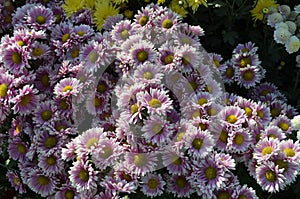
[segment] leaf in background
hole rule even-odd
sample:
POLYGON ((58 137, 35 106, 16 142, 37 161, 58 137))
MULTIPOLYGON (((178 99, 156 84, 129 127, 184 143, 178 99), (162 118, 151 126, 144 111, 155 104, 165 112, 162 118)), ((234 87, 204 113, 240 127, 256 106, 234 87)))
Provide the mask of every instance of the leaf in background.
POLYGON ((238 32, 234 31, 228 31, 230 32, 225 32, 225 34, 223 36, 223 41, 226 43, 228 43, 233 46, 235 45, 236 41, 237 40, 239 36, 238 32))

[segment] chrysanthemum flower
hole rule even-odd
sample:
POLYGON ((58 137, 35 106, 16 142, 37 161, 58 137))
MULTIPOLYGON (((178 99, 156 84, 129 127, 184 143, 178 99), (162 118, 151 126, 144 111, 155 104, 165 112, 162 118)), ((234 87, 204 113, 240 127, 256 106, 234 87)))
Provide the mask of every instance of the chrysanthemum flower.
POLYGON ((207 7, 207 0, 187 0, 188 6, 192 8, 193 12, 194 13, 195 13, 200 5, 203 5, 207 7))
POLYGON ((34 6, 33 6, 27 11, 28 13, 26 24, 30 27, 31 27, 37 30, 44 30, 52 27, 52 25, 54 22, 54 16, 52 10, 41 5, 36 5, 34 6))
POLYGON ((254 149, 253 156, 258 162, 264 162, 268 160, 273 156, 277 155, 279 151, 279 149, 280 143, 278 139, 270 138, 266 138, 261 140, 256 144, 256 145, 254 149))
POLYGON ((29 148, 28 144, 22 141, 20 137, 15 137, 11 139, 9 139, 8 151, 11 158, 15 160, 24 161, 26 158, 26 153, 28 152, 28 148, 29 148))
POLYGON ((250 42, 243 44, 238 44, 234 50, 233 49, 233 54, 240 54, 245 53, 256 54, 256 53, 258 49, 259 48, 254 46, 256 45, 250 41, 250 42))
POLYGON ((34 142, 40 154, 42 154, 49 155, 54 153, 59 150, 61 150, 61 148, 65 143, 64 137, 60 135, 53 135, 46 131, 40 131, 34 135, 34 142))
POLYGON ((294 35, 290 37, 286 43, 285 47, 287 52, 290 54, 296 52, 298 52, 300 48, 300 41, 298 37, 294 35))
POLYGON ((253 87, 258 83, 264 78, 265 70, 259 66, 249 66, 245 68, 241 68, 238 72, 237 70, 235 75, 237 82, 238 85, 243 86, 248 89, 248 88, 253 87))
POLYGON ((40 127, 44 125, 51 125, 53 122, 55 118, 55 108, 53 102, 49 100, 50 101, 45 101, 39 104, 34 113, 34 117, 33 120, 36 125, 40 127))
POLYGON ((11 102, 15 104, 13 108, 13 109, 15 113, 26 114, 30 113, 35 107, 38 101, 38 96, 36 95, 38 91, 32 86, 34 85, 25 85, 21 90, 20 88, 19 94, 13 98, 12 97, 11 102))
POLYGON ((238 107, 232 106, 228 106, 219 113, 219 116, 223 123, 227 125, 228 126, 236 126, 240 125, 246 121, 245 111, 242 109, 238 107))
POLYGON ((177 66, 178 64, 178 70, 182 72, 191 72, 193 68, 197 68, 200 63, 199 51, 197 51, 197 49, 188 45, 183 45, 178 49, 178 53, 174 55, 176 56, 174 57, 175 61, 177 66))
POLYGON ((59 83, 55 85, 54 89, 54 93, 56 96, 57 97, 65 98, 66 97, 74 96, 78 96, 81 91, 82 87, 82 83, 76 78, 63 78, 59 83))
POLYGON ((250 131, 244 128, 242 128, 240 129, 234 130, 234 131, 230 133, 228 141, 228 148, 234 152, 240 153, 244 152, 248 150, 250 145, 252 144, 252 137, 250 131))
POLYGON ((115 14, 117 15, 108 16, 106 20, 104 22, 103 27, 102 25, 103 29, 103 30, 108 31, 112 31, 112 30, 116 24, 122 21, 123 21, 124 15, 122 14, 115 14))
POLYGON ((157 54, 154 48, 153 44, 148 41, 144 40, 142 40, 138 42, 140 43, 133 44, 131 49, 129 53, 130 54, 130 58, 132 65, 137 66, 149 62, 154 62, 157 56, 157 54))
POLYGON ((65 0, 63 5, 62 6, 64 10, 67 15, 67 17, 71 17, 71 15, 72 15, 76 12, 83 8, 83 5, 79 2, 76 0, 65 0))
POLYGON ((133 29, 133 27, 130 21, 128 20, 122 20, 114 26, 111 32, 112 38, 112 39, 121 43, 126 40, 132 35, 136 33, 135 29, 133 29))
POLYGON ((175 197, 189 197, 194 191, 190 183, 185 175, 172 175, 167 181, 167 191, 173 193, 175 197))
POLYGON ((94 34, 94 30, 88 25, 82 24, 78 26, 76 26, 75 25, 74 30, 75 38, 80 42, 82 42, 89 38, 91 38, 94 34))
POLYGON ((47 155, 41 154, 38 158, 38 166, 44 171, 48 174, 58 174, 62 172, 64 168, 64 164, 61 158, 60 157, 60 153, 52 153, 54 154, 47 155))
POLYGON ((286 138, 285 132, 284 134, 283 131, 277 126, 271 124, 265 128, 262 132, 261 134, 261 138, 259 139, 270 138, 275 138, 273 139, 277 138, 278 140, 282 140, 286 138))
MULTIPOLYGON (((175 12, 171 11, 166 11, 166 12, 159 16, 159 18, 155 20, 156 26, 156 27, 160 29, 157 31, 160 31, 165 34, 170 34, 174 33, 178 28, 178 24, 180 23, 180 18, 175 12)), ((168 35, 170 36, 172 35, 168 35)))
POLYGON ((272 14, 268 15, 267 22, 268 22, 267 24, 272 27, 275 27, 276 24, 282 22, 284 21, 282 20, 284 20, 282 15, 280 13, 276 12, 273 12, 275 13, 270 13, 272 14))
POLYGON ((233 193, 232 194, 232 198, 235 199, 247 198, 248 199, 259 199, 256 194, 256 192, 252 187, 248 187, 247 185, 240 186, 242 185, 237 185, 233 193))
POLYGON ((160 67, 157 67, 157 64, 146 63, 137 68, 134 72, 133 76, 135 79, 135 81, 144 83, 149 84, 160 84, 164 76, 160 67))
POLYGON ((132 173, 138 175, 144 175, 149 172, 154 171, 157 164, 157 158, 155 154, 153 153, 141 153, 127 152, 125 155, 125 162, 132 173))
POLYGON ((179 175, 184 175, 188 173, 188 172, 191 168, 190 166, 188 157, 183 155, 183 153, 170 150, 170 151, 163 152, 162 157, 163 161, 163 165, 166 167, 170 174, 179 175))
POLYGON ((265 190, 272 193, 277 192, 285 188, 286 185, 283 173, 283 169, 279 169, 279 167, 272 162, 269 161, 257 166, 256 171, 256 178, 259 185, 265 190))
POLYGON ((144 194, 152 198, 152 197, 159 196, 163 194, 164 187, 166 184, 166 183, 162 178, 160 174, 150 173, 141 178, 142 183, 141 185, 141 189, 144 194))
POLYGON ((94 189, 98 186, 97 185, 96 183, 98 178, 97 175, 98 171, 94 170, 90 163, 88 161, 80 160, 79 160, 75 162, 74 161, 73 165, 68 172, 70 176, 69 177, 70 181, 72 186, 75 187, 78 192, 94 189))
POLYGON ((59 190, 55 193, 55 199, 66 198, 66 199, 70 198, 74 198, 74 196, 77 196, 76 189, 72 187, 72 186, 68 184, 65 184, 61 186, 59 190))
POLYGON ((289 140, 284 140, 280 142, 279 146, 279 150, 288 158, 286 159, 292 162, 299 162, 300 158, 300 145, 298 139, 295 143, 292 139, 287 139, 289 140))
POLYGON ((29 174, 28 185, 33 191, 39 194, 44 197, 46 197, 54 193, 54 192, 57 182, 54 178, 47 175, 43 174, 43 172, 36 170, 32 170, 29 174))
POLYGON ((22 180, 16 173, 12 171, 8 171, 6 174, 7 179, 8 179, 11 184, 12 188, 13 186, 17 192, 21 194, 24 193, 26 193, 26 189, 24 184, 23 184, 22 180))
POLYGON ((273 120, 272 121, 270 125, 278 126, 283 132, 283 133, 288 134, 290 134, 292 129, 292 127, 291 120, 285 116, 283 115, 281 115, 279 116, 273 120))
POLYGON ((95 5, 95 11, 93 14, 93 20, 96 25, 97 29, 97 30, 101 31, 105 20, 110 16, 113 16, 118 14, 119 12, 119 7, 115 7, 110 1, 97 1, 97 2, 95 5))
POLYGON ((253 20, 257 21, 258 20, 263 21, 264 18, 269 11, 269 7, 277 8, 278 6, 278 5, 275 0, 257 0, 254 5, 254 8, 250 11, 253 18, 253 20))

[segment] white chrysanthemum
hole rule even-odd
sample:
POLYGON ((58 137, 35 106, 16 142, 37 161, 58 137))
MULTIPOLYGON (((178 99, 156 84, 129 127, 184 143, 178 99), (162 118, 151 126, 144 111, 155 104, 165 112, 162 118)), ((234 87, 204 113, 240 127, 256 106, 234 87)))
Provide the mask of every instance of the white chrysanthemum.
POLYGON ((292 32, 290 33, 295 34, 297 27, 296 23, 292 21, 286 21, 285 24, 287 24, 289 32, 292 32))
POLYGON ((290 54, 298 51, 300 47, 300 41, 298 37, 296 36, 291 36, 288 41, 285 45, 286 49, 287 52, 290 53, 290 54))
POLYGON ((300 14, 300 3, 298 6, 297 4, 294 8, 294 11, 298 14, 300 14))
POLYGON ((291 123, 294 130, 300 130, 300 115, 295 116, 292 120, 291 118, 291 123))
POLYGON ((289 29, 281 28, 279 28, 275 30, 274 33, 274 39, 276 42, 277 43, 283 44, 287 43, 290 37, 291 37, 291 33, 287 30, 289 29))
POLYGON ((268 21, 267 19, 268 23, 266 23, 272 27, 274 27, 276 23, 282 22, 283 20, 283 18, 281 14, 276 12, 277 13, 273 13, 268 16, 268 21))

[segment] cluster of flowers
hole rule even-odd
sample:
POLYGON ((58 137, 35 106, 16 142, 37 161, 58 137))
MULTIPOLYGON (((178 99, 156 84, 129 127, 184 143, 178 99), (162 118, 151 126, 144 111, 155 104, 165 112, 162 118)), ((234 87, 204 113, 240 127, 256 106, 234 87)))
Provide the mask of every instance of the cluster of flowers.
POLYGON ((10 0, 0 0, 0 34, 6 31, 7 30, 12 27, 11 20, 12 22, 12 14, 14 11, 14 7, 11 2, 10 0))
POLYGON ((264 77, 259 75, 263 70, 256 54, 257 49, 252 43, 240 44, 233 52, 233 57, 227 64, 219 67, 221 75, 216 66, 219 61, 214 54, 208 54, 201 46, 199 39, 205 32, 198 26, 192 26, 181 22, 180 16, 168 9, 152 4, 140 10, 135 16, 133 21, 123 19, 118 15, 105 21, 103 33, 95 32, 91 24, 92 16, 84 12, 80 12, 68 19, 64 13, 60 3, 51 2, 43 4, 29 3, 17 9, 12 18, 13 34, 2 36, 0 47, 0 96, 1 124, 9 123, 8 132, 1 132, 1 146, 5 146, 7 139, 7 150, 11 159, 17 162, 17 169, 8 171, 7 176, 13 187, 21 194, 26 192, 28 188, 44 197, 55 198, 117 198, 140 191, 150 197, 159 196, 167 192, 177 197, 188 197, 193 194, 208 198, 257 198, 255 191, 246 185, 241 184, 234 172, 238 162, 244 163, 249 172, 263 189, 272 192, 277 192, 294 182, 299 170, 300 144, 288 138, 294 129, 291 120, 296 114, 295 109, 288 105, 285 98, 274 85, 267 83, 255 86, 264 77), (249 93, 249 99, 225 92, 222 87, 222 78, 226 83, 233 75, 245 88, 255 87, 249 93), (228 69, 231 64, 232 70, 228 69))
POLYGON ((282 44, 284 45, 287 52, 291 54, 292 53, 298 52, 300 48, 300 34, 299 30, 300 24, 300 5, 295 6, 293 11, 288 5, 281 5, 277 7, 279 8, 270 7, 270 10, 265 11, 268 13, 267 18, 267 24, 272 27, 275 28, 274 35, 274 39, 277 43, 282 44))

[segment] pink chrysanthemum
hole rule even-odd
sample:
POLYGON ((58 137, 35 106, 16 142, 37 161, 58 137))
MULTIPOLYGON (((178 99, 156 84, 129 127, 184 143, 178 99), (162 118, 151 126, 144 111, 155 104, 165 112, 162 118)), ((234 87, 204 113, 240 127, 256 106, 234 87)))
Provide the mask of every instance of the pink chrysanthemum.
POLYGON ((191 168, 190 166, 188 157, 184 156, 184 154, 179 152, 171 151, 167 151, 162 154, 163 155, 162 157, 164 166, 166 167, 170 174, 179 175, 184 175, 188 173, 188 172, 191 168))
POLYGON ((61 98, 72 96, 78 96, 81 91, 82 87, 81 81, 75 78, 64 78, 66 79, 62 79, 54 88, 54 94, 58 97, 63 97, 61 98))
POLYGON ((139 175, 144 175, 149 172, 154 171, 157 164, 157 158, 155 154, 153 153, 141 153, 127 152, 125 155, 125 163, 128 164, 128 167, 132 173, 139 175))
POLYGON ((12 171, 8 171, 6 175, 6 176, 11 184, 12 188, 13 186, 17 192, 21 194, 24 193, 26 193, 26 189, 24 184, 23 184, 22 180, 16 173, 12 171))
POLYGON ((169 177, 171 178, 167 180, 167 191, 174 194, 175 197, 189 197, 194 191, 190 183, 185 175, 173 175, 169 177))
POLYGON ((258 162, 262 162, 266 161, 272 157, 273 156, 278 154, 279 150, 279 145, 280 143, 278 139, 269 138, 265 138, 265 139, 259 141, 256 145, 254 149, 253 156, 258 162))
POLYGON ((149 173, 141 178, 142 183, 141 185, 141 189, 144 194, 152 198, 153 197, 159 196, 163 194, 163 190, 166 183, 162 178, 160 174, 149 173))
POLYGON ((62 172, 64 168, 64 165, 62 160, 60 157, 60 153, 52 153, 54 154, 46 155, 40 155, 39 157, 38 166, 44 171, 48 174, 58 174, 62 172))
POLYGON ((287 139, 289 140, 284 140, 280 142, 279 146, 279 150, 286 156, 289 161, 294 162, 299 162, 300 160, 300 146, 299 141, 298 139, 295 143, 292 139, 287 139))
POLYGON ((242 109, 238 107, 232 106, 227 106, 229 107, 225 107, 219 114, 219 116, 221 120, 225 125, 229 127, 230 126, 235 127, 242 124, 246 121, 245 111, 242 109))
POLYGON ((43 174, 43 172, 36 170, 32 170, 29 174, 28 185, 33 191, 39 194, 44 197, 46 197, 54 193, 57 182, 54 178, 47 175, 43 174))
POLYGON ((34 29, 39 30, 44 30, 49 28, 53 25, 54 21, 54 16, 52 10, 49 8, 47 8, 42 5, 39 5, 37 4, 33 6, 27 12, 28 14, 26 18, 26 24, 34 29))

